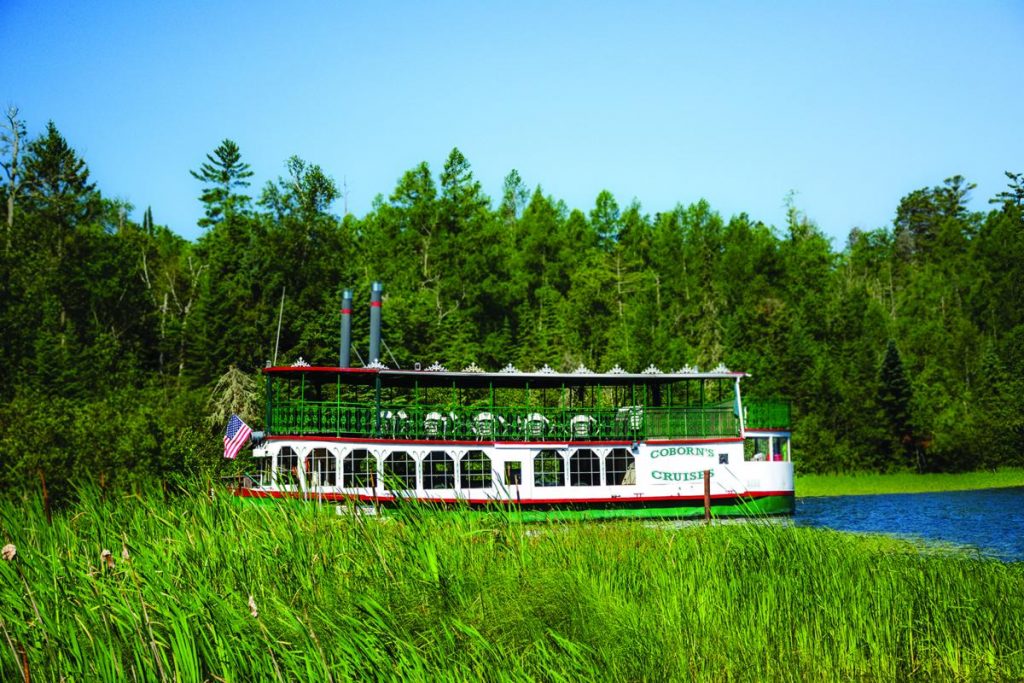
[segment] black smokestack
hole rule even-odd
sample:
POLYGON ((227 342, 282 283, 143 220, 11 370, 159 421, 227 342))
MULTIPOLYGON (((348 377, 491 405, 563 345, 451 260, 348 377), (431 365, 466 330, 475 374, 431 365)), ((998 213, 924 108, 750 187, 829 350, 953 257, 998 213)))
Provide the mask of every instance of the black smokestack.
POLYGON ((371 287, 370 318, 370 339, 369 362, 372 364, 378 362, 380 358, 381 330, 382 283, 378 282, 373 282, 371 287))
POLYGON ((353 299, 353 294, 351 290, 345 289, 342 295, 339 358, 339 367, 346 368, 350 367, 351 329, 351 319, 353 299))

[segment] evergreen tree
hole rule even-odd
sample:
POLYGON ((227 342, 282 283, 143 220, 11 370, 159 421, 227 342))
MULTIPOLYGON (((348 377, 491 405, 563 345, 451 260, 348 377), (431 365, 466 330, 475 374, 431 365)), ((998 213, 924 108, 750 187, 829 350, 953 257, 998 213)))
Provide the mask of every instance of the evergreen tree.
POLYGON ((51 120, 44 134, 29 143, 25 160, 25 186, 27 203, 41 220, 38 225, 55 250, 59 261, 62 257, 66 244, 76 226, 97 217, 100 207, 94 184, 89 182, 89 171, 86 164, 68 144, 51 120))
MULTIPOLYGON (((911 463, 910 459, 915 453, 914 432, 911 408, 913 397, 911 384, 905 372, 901 357, 894 341, 889 339, 879 373, 879 392, 877 400, 881 414, 881 419, 887 430, 887 443, 883 444, 884 452, 889 458, 888 462, 881 464, 884 469, 902 468, 911 463)), ((923 463, 913 462, 919 469, 923 469, 923 463)))
POLYGON ((594 207, 590 213, 590 222, 602 242, 606 244, 617 241, 621 227, 621 214, 620 209, 612 193, 607 190, 602 190, 597 196, 594 207))
POLYGON ((502 222, 507 226, 513 224, 521 215, 530 197, 529 190, 516 169, 512 169, 503 181, 502 201, 499 211, 502 222))
POLYGON ((999 193, 993 198, 988 201, 993 204, 1001 204, 1005 207, 1013 206, 1019 209, 1024 209, 1024 173, 1015 173, 1008 171, 1004 171, 1004 175, 1009 179, 1008 189, 999 193))
POLYGON ((207 185, 200 196, 200 201, 204 204, 205 216, 197 221, 200 227, 210 228, 233 215, 247 213, 250 197, 237 191, 250 185, 247 179, 253 176, 249 164, 242 162, 238 145, 230 139, 224 139, 212 154, 206 154, 207 161, 201 164, 199 171, 189 171, 193 177, 207 185))

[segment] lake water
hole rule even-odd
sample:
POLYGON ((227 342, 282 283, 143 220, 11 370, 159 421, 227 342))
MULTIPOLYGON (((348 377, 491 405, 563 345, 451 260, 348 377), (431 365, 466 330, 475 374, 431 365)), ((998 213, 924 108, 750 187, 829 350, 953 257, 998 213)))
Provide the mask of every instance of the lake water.
POLYGON ((948 543, 975 548, 983 554, 1005 560, 1024 561, 1024 487, 953 492, 797 498, 794 523, 799 526, 815 526, 844 531, 882 533, 934 542, 948 543))

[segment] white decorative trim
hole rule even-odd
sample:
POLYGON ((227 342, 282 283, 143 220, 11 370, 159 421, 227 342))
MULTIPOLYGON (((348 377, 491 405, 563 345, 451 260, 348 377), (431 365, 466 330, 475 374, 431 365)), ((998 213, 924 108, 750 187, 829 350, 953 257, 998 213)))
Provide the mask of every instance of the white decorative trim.
POLYGON ((556 371, 547 364, 546 363, 543 367, 538 370, 538 374, 556 374, 556 371))
POLYGON ((481 373, 485 371, 474 363, 476 362, 471 362, 469 365, 462 369, 462 372, 467 373, 481 373))
POLYGON ((715 372, 726 373, 731 371, 726 367, 724 363, 720 362, 711 372, 715 372))
POLYGON ((579 366, 572 371, 573 374, 591 375, 594 374, 593 371, 588 368, 582 363, 580 363, 579 366))
POLYGON ((617 364, 613 368, 609 370, 606 374, 618 375, 627 374, 626 371, 617 364))
POLYGON ((647 368, 643 370, 641 374, 654 375, 659 374, 663 374, 661 370, 652 363, 647 368))
POLYGON ((695 374, 699 372, 698 366, 692 366, 688 364, 676 371, 676 374, 695 374))
POLYGON ((387 366, 382 363, 378 359, 366 366, 369 369, 375 369, 379 370, 383 369, 387 369, 387 366))
POLYGON ((310 367, 310 363, 306 361, 300 356, 290 367, 310 367))
POLYGON ((439 363, 440 362, 435 361, 435 362, 426 368, 425 371, 430 372, 447 372, 447 368, 439 363))
POLYGON ((498 372, 501 374, 517 374, 521 372, 518 369, 510 363, 509 363, 498 372))

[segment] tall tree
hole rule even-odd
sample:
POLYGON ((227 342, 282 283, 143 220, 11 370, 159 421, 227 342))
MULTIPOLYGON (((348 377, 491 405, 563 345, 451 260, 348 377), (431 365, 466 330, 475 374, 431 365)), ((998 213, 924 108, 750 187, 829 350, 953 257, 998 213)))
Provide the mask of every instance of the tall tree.
POLYGON ((334 180, 318 164, 310 164, 294 154, 286 162, 288 178, 279 178, 277 184, 267 182, 259 201, 260 205, 267 209, 279 220, 290 214, 306 222, 327 214, 331 205, 339 196, 339 190, 334 180))
MULTIPOLYGON (((914 451, 914 432, 911 408, 913 396, 910 382, 906 374, 900 354, 894 341, 889 339, 879 373, 879 393, 877 401, 881 412, 882 420, 888 429, 887 442, 884 447, 891 459, 882 466, 887 469, 894 467, 899 468, 907 465, 909 457, 914 451)), ((920 468, 921 463, 915 463, 920 468)))
POLYGON ((89 182, 89 171, 86 164, 68 144, 51 120, 42 135, 29 143, 25 160, 24 176, 27 199, 32 208, 43 221, 41 225, 49 240, 53 242, 59 261, 63 256, 65 245, 75 227, 97 216, 100 209, 99 198, 94 185, 89 182))
POLYGON ((199 171, 189 171, 192 176, 207 185, 200 196, 200 201, 204 204, 205 216, 198 221, 198 226, 209 228, 236 214, 244 214, 248 209, 250 198, 238 190, 250 186, 248 180, 253 174, 248 163, 242 162, 238 145, 230 139, 224 139, 212 154, 206 154, 207 161, 201 164, 199 171))
POLYGON ((590 213, 590 221, 602 242, 607 243, 613 242, 618 239, 621 226, 621 214, 619 206, 611 192, 603 189, 596 198, 594 207, 590 213))
POLYGON ((529 190, 516 169, 512 169, 504 179, 503 186, 502 202, 499 211, 502 222, 507 226, 511 225, 520 217, 530 197, 529 190))
POLYGON ((0 128, 0 153, 4 154, 4 158, 0 163, 5 173, 7 181, 4 191, 6 195, 7 224, 6 251, 9 254, 11 247, 11 233, 13 228, 15 204, 23 182, 20 159, 25 131, 24 121, 18 118, 19 108, 11 104, 5 113, 5 120, 0 128))
POLYGON ((1009 180, 1008 189, 999 193, 993 198, 988 203, 999 204, 1006 206, 1014 206, 1024 210, 1024 173, 1014 173, 1006 170, 1004 173, 1009 180))

